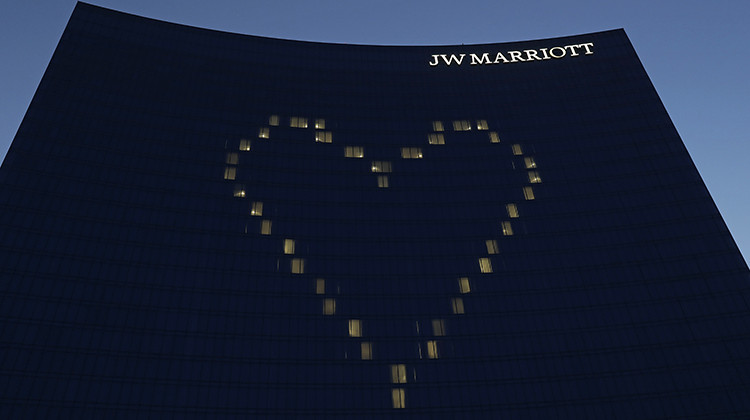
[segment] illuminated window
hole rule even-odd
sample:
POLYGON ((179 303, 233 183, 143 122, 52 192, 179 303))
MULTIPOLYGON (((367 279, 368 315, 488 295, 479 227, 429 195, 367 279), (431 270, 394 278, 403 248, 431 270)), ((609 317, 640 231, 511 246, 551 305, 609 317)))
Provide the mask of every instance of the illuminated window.
POLYGON ((471 125, 469 121, 467 120, 455 120, 457 121, 453 121, 453 127, 454 131, 467 131, 471 130, 471 125))
POLYGON ((307 118, 301 117, 291 117, 290 120, 290 127, 295 128, 307 128, 308 125, 307 118))
POLYGON ((433 131, 440 132, 444 131, 444 127, 442 121, 433 121, 432 124, 433 131))
POLYGON ((427 344, 427 354, 428 358, 433 359, 437 359, 439 358, 438 345, 437 341, 433 340, 429 340, 426 344, 427 344))
POLYGON ((325 294, 325 279, 321 278, 317 278, 319 279, 316 279, 316 294, 325 294))
POLYGON ((420 159, 423 157, 421 148, 415 147, 404 147, 406 148, 401 148, 401 157, 405 159, 420 159))
POLYGON ((534 189, 530 186, 525 186, 523 189, 525 199, 528 200, 534 200, 535 198, 533 190, 534 189))
POLYGON ((261 223, 261 234, 264 235, 269 235, 271 234, 272 222, 271 220, 262 220, 261 223))
POLYGON ((478 120, 476 121, 477 125, 477 129, 480 130, 488 130, 488 125, 486 120, 478 120))
POLYGON ((389 180, 388 176, 382 175, 381 175, 377 177, 378 185, 379 188, 388 188, 389 186, 389 180))
POLYGON ((512 218, 518 218, 519 216, 518 210, 516 204, 512 203, 510 203, 506 205, 506 209, 509 217, 512 218))
POLYGON ((512 147, 512 151, 514 155, 521 155, 523 154, 522 149, 520 144, 513 144, 512 147))
POLYGON ((444 134, 440 133, 433 133, 428 135, 428 143, 432 145, 440 145, 445 144, 444 134))
POLYGON ((228 167, 225 167, 224 175, 224 179, 227 180, 235 180, 236 178, 236 167, 230 166, 226 166, 228 167))
POLYGON ((465 294, 465 293, 469 293, 471 291, 470 282, 468 277, 462 277, 458 279, 459 289, 460 293, 465 294))
POLYGON ((227 153, 226 158, 226 163, 232 165, 237 165, 238 163, 238 153, 227 153))
POLYGON ((464 304, 462 298, 458 297, 459 298, 452 298, 451 301, 452 310, 453 314, 464 314, 464 304))
POLYGON ((244 186, 245 185, 237 184, 239 185, 235 185, 233 195, 234 197, 243 198, 245 197, 246 193, 244 186))
POLYGON ((336 311, 336 302, 334 298, 326 298, 323 302, 323 314, 326 315, 334 315, 336 311))
POLYGON ((246 139, 241 139, 240 142, 239 146, 239 150, 244 151, 250 151, 251 149, 251 141, 246 139))
POLYGON ((528 157, 524 157, 524 159, 525 167, 528 169, 533 169, 537 167, 536 163, 533 157, 527 156, 528 157))
POLYGON ((445 334, 445 329, 444 320, 440 319, 434 319, 436 320, 432 320, 433 335, 437 336, 444 336, 445 334))
POLYGON ((496 240, 486 240, 486 246, 488 254, 492 254, 491 255, 500 253, 499 252, 499 250, 498 245, 496 240))
POLYGON ((503 221, 501 225, 503 235, 506 236, 512 236, 513 234, 513 230, 510 221, 503 221))
POLYGON ((530 170, 532 171, 528 171, 528 178, 530 183, 542 183, 541 178, 538 171, 534 170, 530 170))
POLYGON ((400 409, 405 408, 405 390, 402 388, 393 388, 392 391, 392 400, 393 408, 400 409))
POLYGON ((364 156, 364 148, 360 146, 346 146, 345 149, 345 157, 350 158, 363 158, 364 156))
POLYGON ((315 122, 315 128, 318 129, 325 129, 325 120, 323 119, 316 119, 315 122))
POLYGON ((290 255, 295 253, 295 240, 293 239, 285 239, 284 242, 284 254, 286 254, 290 255))
POLYGON ((263 127, 259 129, 259 133, 258 137, 261 138, 268 139, 270 136, 270 128, 266 127, 263 127))
POLYGON ((352 337, 362 337, 361 321, 356 319, 352 319, 348 321, 349 331, 349 336, 352 337))
POLYGON ((262 216, 263 208, 263 202, 262 202, 257 201, 252 203, 250 213, 253 216, 262 216))
POLYGON ((490 142, 493 143, 499 143, 500 141, 500 139, 497 132, 490 132, 488 133, 490 140, 490 142))
POLYGON ((371 167, 371 171, 374 173, 388 173, 392 172, 392 166, 390 161, 373 161, 371 167))
POLYGON ((391 383, 407 383, 406 368, 404 364, 394 364, 390 365, 391 375, 391 383))
POLYGON ((373 356, 372 351, 372 343, 370 342, 362 342, 361 345, 361 359, 364 360, 372 360, 373 356))
POLYGON ((478 259, 479 266, 482 273, 492 273, 493 271, 491 261, 489 258, 484 257, 478 259))
POLYGON ((315 140, 316 142, 325 143, 332 143, 332 133, 329 131, 317 131, 315 136, 315 140))
POLYGON ((293 258, 291 261, 291 272, 294 274, 303 274, 305 269, 305 259, 299 258, 293 258))
POLYGON ((271 115, 269 118, 269 125, 274 126, 278 126, 279 124, 279 116, 277 115, 271 115))

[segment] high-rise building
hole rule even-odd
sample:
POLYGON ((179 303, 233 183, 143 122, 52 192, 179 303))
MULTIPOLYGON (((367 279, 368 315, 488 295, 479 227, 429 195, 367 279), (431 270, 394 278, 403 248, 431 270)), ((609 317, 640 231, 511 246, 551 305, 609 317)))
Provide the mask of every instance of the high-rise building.
POLYGON ((486 45, 398 47, 325 44, 262 38, 187 27, 78 4, 0 170, 0 413, 3 418, 306 418, 691 419, 750 418, 750 276, 745 263, 624 32, 617 30, 562 38, 486 45))

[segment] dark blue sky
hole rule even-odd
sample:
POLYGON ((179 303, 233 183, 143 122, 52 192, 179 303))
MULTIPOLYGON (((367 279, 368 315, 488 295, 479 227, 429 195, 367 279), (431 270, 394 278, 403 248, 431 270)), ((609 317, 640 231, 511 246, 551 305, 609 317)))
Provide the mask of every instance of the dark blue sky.
MULTIPOLYGON (((255 35, 316 41, 365 44, 409 45, 489 43, 562 36, 624 27, 641 59, 743 254, 750 255, 750 191, 744 189, 750 178, 750 90, 750 56, 747 51, 750 40, 750 2, 737 0, 587 1, 518 0, 512 1, 420 1, 390 0, 374 2, 331 0, 301 1, 279 0, 92 0, 93 4, 153 18, 202 27, 255 35)), ((73 0, 7 1, 0 6, 0 159, 4 157, 75 4, 73 0)))

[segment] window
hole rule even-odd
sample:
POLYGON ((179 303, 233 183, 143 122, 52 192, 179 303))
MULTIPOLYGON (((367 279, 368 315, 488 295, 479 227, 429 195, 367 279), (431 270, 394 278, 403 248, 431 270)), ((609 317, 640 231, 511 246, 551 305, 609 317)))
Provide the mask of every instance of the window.
POLYGON ((524 157, 524 161, 526 169, 533 169, 537 167, 536 163, 533 157, 527 156, 528 157, 524 157))
POLYGON ((405 159, 420 159, 423 157, 421 148, 415 147, 404 147, 406 148, 401 148, 401 157, 405 159))
POLYGON ((274 126, 278 126, 279 124, 279 116, 277 115, 271 115, 269 118, 269 125, 274 126))
POLYGON ((407 380, 405 364, 394 364, 390 365, 391 373, 391 383, 407 383, 407 380))
POLYGON ((240 140, 239 149, 241 151, 250 151, 251 149, 251 144, 250 140, 246 139, 242 139, 240 140))
POLYGON ((307 118, 301 117, 291 117, 290 120, 290 127, 295 128, 307 128, 308 125, 307 118))
POLYGON ((490 132, 488 133, 490 140, 490 142, 493 143, 499 143, 500 141, 499 137, 497 132, 490 132))
POLYGON ((459 290, 461 294, 469 293, 471 290, 469 279, 468 277, 462 277, 458 279, 459 290))
POLYGON ((293 258, 291 261, 291 272, 294 274, 303 274, 305 270, 305 259, 299 258, 293 258))
POLYGON ((428 135, 428 143, 432 145, 441 145, 445 144, 444 134, 440 133, 433 133, 428 135))
POLYGON ((227 153, 226 158, 226 163, 232 165, 237 165, 238 163, 238 153, 227 153))
POLYGON ((261 223, 261 234, 264 235, 269 235, 271 234, 272 222, 271 220, 262 220, 261 223))
POLYGON ((510 203, 506 205, 506 209, 509 217, 512 218, 518 218, 519 216, 518 210, 516 204, 514 203, 510 203))
POLYGON ((436 336, 445 336, 445 329, 444 320, 440 319, 433 319, 432 322, 433 334, 436 336))
POLYGON ((357 319, 352 319, 348 321, 349 332, 349 336, 352 337, 362 337, 361 321, 357 319))
POLYGON ((512 236, 513 234, 513 230, 510 221, 503 221, 501 224, 502 232, 504 236, 512 236))
POLYGON ((524 196, 526 200, 534 200, 535 198, 534 192, 532 187, 530 186, 526 186, 524 187, 523 188, 524 196))
POLYGON ((315 122, 315 128, 318 129, 325 129, 325 119, 316 119, 315 122))
POLYGON ((498 245, 496 240, 486 240, 486 246, 488 254, 492 254, 491 255, 500 253, 499 252, 499 250, 498 245))
POLYGON ((321 278, 317 278, 319 279, 316 279, 316 294, 325 294, 325 279, 321 278))
POLYGON ((253 216, 262 216, 263 208, 263 202, 262 202, 257 201, 252 203, 250 213, 253 216))
POLYGON ((530 183, 540 183, 542 182, 538 171, 534 170, 530 170, 529 172, 528 170, 528 178, 530 183))
POLYGON ((523 154, 522 149, 520 144, 513 144, 512 147, 512 151, 514 155, 521 155, 523 154))
POLYGON ((488 124, 486 120, 478 120, 476 121, 477 125, 477 129, 480 130, 488 130, 488 124))
POLYGON ((336 302, 334 298, 326 298, 323 302, 323 314, 326 315, 334 315, 336 310, 336 302))
POLYGON ((381 175, 377 177, 378 185, 379 188, 388 188, 389 186, 389 180, 388 176, 382 175, 381 175))
POLYGON ((464 304, 462 298, 458 297, 456 298, 451 298, 452 313, 455 314, 464 314, 464 304))
POLYGON ((433 340, 429 340, 426 344, 427 344, 427 352, 428 358, 433 359, 438 359, 439 357, 438 346, 437 341, 433 340))
POLYGON ((270 136, 270 128, 266 127, 263 127, 259 129, 259 133, 258 137, 261 138, 268 139, 270 136))
POLYGON ((453 121, 453 127, 454 131, 467 131, 471 130, 471 125, 469 121, 467 120, 455 120, 457 121, 453 121))
POLYGON ((224 175, 224 179, 227 180, 235 180, 236 178, 236 167, 230 166, 226 166, 228 167, 225 167, 224 175))
POLYGON ((234 188, 233 196, 236 197, 240 198, 244 198, 246 194, 244 185, 240 184, 236 184, 234 188))
POLYGON ((329 131, 316 131, 315 137, 315 141, 317 142, 324 143, 332 143, 332 133, 329 131))
POLYGON ((392 400, 393 408, 400 409, 405 408, 405 390, 402 388, 392 388, 392 400))
POLYGON ((372 360, 373 355, 372 352, 372 343, 370 342, 362 342, 361 345, 361 359, 364 360, 372 360))
POLYGON ((363 147, 359 146, 346 146, 345 149, 345 157, 350 158, 363 158, 364 154, 363 147))
POLYGON ((482 273, 492 273, 493 271, 491 261, 489 258, 485 257, 478 259, 479 266, 482 273))
POLYGON ((388 173, 392 172, 392 166, 390 161, 373 161, 371 167, 371 171, 374 173, 388 173))
POLYGON ((295 253, 295 240, 293 239, 285 239, 284 242, 284 254, 286 254, 291 255, 295 253))
POLYGON ((444 127, 442 121, 433 121, 432 123, 432 127, 433 131, 440 132, 444 131, 444 127))

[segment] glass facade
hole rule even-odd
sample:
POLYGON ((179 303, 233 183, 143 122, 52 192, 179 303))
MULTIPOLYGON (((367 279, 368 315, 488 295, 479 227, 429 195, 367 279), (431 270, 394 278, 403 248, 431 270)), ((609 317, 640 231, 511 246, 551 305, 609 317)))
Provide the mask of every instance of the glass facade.
POLYGON ((353 46, 280 40, 210 31, 141 18, 78 3, 0 171, 0 412, 3 418, 197 418, 694 419, 750 417, 750 273, 623 30, 562 38, 502 44, 426 47, 353 46))

